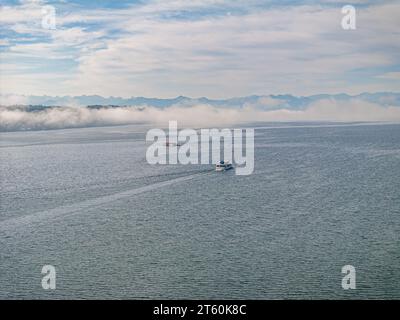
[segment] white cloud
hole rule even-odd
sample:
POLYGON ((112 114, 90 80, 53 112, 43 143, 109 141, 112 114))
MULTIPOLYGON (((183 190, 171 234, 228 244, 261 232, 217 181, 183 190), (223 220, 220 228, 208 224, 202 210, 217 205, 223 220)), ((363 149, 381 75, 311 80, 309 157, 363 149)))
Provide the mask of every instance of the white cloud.
POLYGON ((21 5, 13 6, 0 6, 0 13, 1 17, 0 24, 6 25, 7 24, 13 24, 21 22, 26 22, 30 20, 40 19, 41 15, 40 6, 34 3, 26 3, 21 5))
POLYGON ((348 122, 349 121, 391 121, 396 122, 400 121, 400 108, 396 107, 381 107, 380 105, 355 99, 345 103, 333 100, 325 100, 319 101, 313 104, 303 112, 298 112, 293 115, 293 120, 338 121, 348 122))
POLYGON ((5 46, 9 45, 9 41, 6 39, 0 39, 0 46, 5 46))
POLYGON ((8 108, 0 107, 0 130, 10 130, 51 129, 105 125, 115 125, 141 123, 145 123, 161 125, 166 125, 169 120, 176 120, 181 126, 200 127, 227 126, 259 121, 336 121, 340 122, 357 121, 381 121, 400 122, 400 107, 383 108, 376 104, 356 100, 346 103, 329 100, 323 100, 312 105, 305 110, 300 111, 286 110, 261 111, 253 107, 247 107, 242 109, 230 108, 218 108, 211 105, 198 105, 190 107, 174 106, 164 109, 149 106, 144 108, 130 107, 123 107, 99 109, 90 109, 82 107, 74 107, 52 108, 37 112, 28 112, 23 109, 8 108))
POLYGON ((8 95, 0 95, 0 105, 10 105, 8 106, 17 105, 25 105, 29 104, 29 98, 25 96, 21 95, 10 94, 8 95))
MULTIPOLYGON (((229 16, 192 21, 175 21, 155 19, 140 19, 131 24, 129 20, 121 23, 122 27, 129 33, 116 40, 109 40, 105 49, 94 51, 82 58, 76 80, 68 84, 77 94, 80 87, 94 94, 92 83, 99 93, 125 95, 151 95, 170 96, 182 94, 195 96, 206 95, 217 97, 226 97, 230 95, 272 92, 288 92, 301 94, 314 93, 320 90, 331 92, 344 89, 349 90, 349 86, 330 87, 325 84, 327 80, 332 84, 332 79, 339 78, 348 71, 361 68, 387 66, 396 62, 396 58, 390 53, 380 50, 371 50, 366 47, 373 46, 376 37, 362 42, 359 46, 354 40, 354 35, 349 36, 338 27, 341 18, 339 10, 307 6, 285 9, 272 9, 240 16, 229 16), (105 86, 106 80, 112 74, 113 81, 105 86)), ((367 36, 371 31, 365 30, 359 33, 360 38, 367 36)), ((393 43, 394 38, 387 35, 385 44, 393 43)), ((387 27, 395 28, 393 24, 387 27)))
MULTIPOLYGON (((23 85, 15 85, 24 74, 12 75, 9 82, 2 85, 5 92, 36 93, 48 90, 48 94, 93 94, 126 96, 137 95, 168 97, 180 95, 222 97, 253 94, 276 93, 311 94, 321 92, 333 93, 343 91, 350 93, 371 90, 397 90, 399 85, 383 83, 381 78, 355 79, 349 74, 352 70, 387 67, 399 63, 397 52, 400 47, 397 19, 400 14, 400 4, 394 3, 373 5, 365 8, 358 8, 358 29, 353 32, 344 31, 340 25, 342 15, 339 7, 315 5, 261 8, 253 5, 260 1, 236 2, 220 0, 174 1, 162 1, 156 0, 122 9, 115 9, 84 11, 57 11, 57 30, 52 31, 40 29, 40 4, 26 3, 18 7, 3 7, 6 20, 15 31, 46 36, 48 41, 31 44, 17 43, 2 54, 4 64, 15 64, 15 60, 25 63, 22 58, 68 59, 74 62, 74 67, 69 70, 66 82, 61 82, 56 86, 46 87, 50 80, 40 76, 36 81, 25 80, 23 85), (175 12, 189 12, 206 8, 243 9, 241 14, 206 16, 189 19, 178 19, 168 14, 175 12), (99 24, 95 31, 84 26, 88 22, 99 24), (82 26, 68 27, 72 23, 80 23, 82 26)), ((66 73, 55 68, 54 73, 66 73)))
POLYGON ((383 74, 377 77, 384 79, 393 80, 399 81, 400 79, 400 72, 389 72, 384 74, 383 74))

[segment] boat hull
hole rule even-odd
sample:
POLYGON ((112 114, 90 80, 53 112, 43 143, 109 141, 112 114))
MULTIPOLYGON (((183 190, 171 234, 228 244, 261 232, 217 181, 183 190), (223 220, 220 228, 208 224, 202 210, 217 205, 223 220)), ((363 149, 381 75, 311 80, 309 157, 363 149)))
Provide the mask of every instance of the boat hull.
POLYGON ((217 172, 223 172, 228 170, 233 169, 233 166, 229 166, 225 167, 218 167, 214 170, 217 172))

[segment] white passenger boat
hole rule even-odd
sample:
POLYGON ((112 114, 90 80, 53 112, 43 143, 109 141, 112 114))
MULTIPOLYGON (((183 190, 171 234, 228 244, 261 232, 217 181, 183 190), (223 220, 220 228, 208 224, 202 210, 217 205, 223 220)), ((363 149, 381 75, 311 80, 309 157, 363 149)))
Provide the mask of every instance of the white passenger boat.
POLYGON ((219 172, 228 170, 233 168, 232 164, 228 163, 230 162, 221 161, 220 162, 216 164, 216 171, 219 172))

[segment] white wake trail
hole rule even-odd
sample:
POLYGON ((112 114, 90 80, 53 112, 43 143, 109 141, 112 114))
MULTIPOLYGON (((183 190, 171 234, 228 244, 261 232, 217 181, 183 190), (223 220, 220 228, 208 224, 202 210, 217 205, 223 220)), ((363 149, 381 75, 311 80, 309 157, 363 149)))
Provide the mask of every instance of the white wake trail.
POLYGON ((186 181, 205 174, 210 171, 205 171, 160 182, 113 194, 92 199, 87 200, 69 205, 62 206, 52 209, 40 212, 37 212, 22 216, 8 219, 0 222, 0 233, 8 233, 8 235, 12 235, 13 231, 18 228, 45 220, 68 216, 79 213, 87 209, 102 205, 125 198, 135 195, 162 188, 167 186, 186 181))

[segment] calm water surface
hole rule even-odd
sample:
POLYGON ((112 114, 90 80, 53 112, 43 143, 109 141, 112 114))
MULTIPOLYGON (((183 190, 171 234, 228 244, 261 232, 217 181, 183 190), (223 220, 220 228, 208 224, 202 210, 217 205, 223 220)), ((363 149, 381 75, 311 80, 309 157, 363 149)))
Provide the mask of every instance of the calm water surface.
POLYGON ((83 298, 200 298, 264 299, 297 298, 400 298, 400 125, 280 125, 266 124, 256 128, 255 172, 249 176, 236 176, 233 172, 215 173, 212 166, 200 165, 150 166, 145 160, 145 126, 131 126, 28 132, 0 133, 0 298, 83 298), (46 264, 55 265, 57 272, 57 290, 46 291, 41 288, 41 267, 46 264), (344 291, 341 287, 341 267, 347 264, 355 265, 357 272, 357 290, 344 291))

